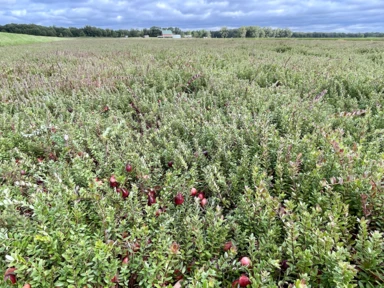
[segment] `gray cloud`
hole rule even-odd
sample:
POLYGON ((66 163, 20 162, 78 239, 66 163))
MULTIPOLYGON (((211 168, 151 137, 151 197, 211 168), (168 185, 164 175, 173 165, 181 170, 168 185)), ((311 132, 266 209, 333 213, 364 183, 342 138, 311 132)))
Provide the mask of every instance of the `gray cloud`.
POLYGON ((172 26, 184 29, 214 29, 222 26, 235 27, 252 25, 276 27, 288 27, 295 31, 330 31, 357 32, 384 31, 384 0, 324 0, 267 0, 263 1, 249 0, 135 0, 128 1, 102 0, 67 0, 61 1, 39 0, 0 0, 0 25, 11 23, 33 23, 48 26, 81 27, 89 25, 105 28, 120 29, 141 28, 155 26, 167 27, 172 26))

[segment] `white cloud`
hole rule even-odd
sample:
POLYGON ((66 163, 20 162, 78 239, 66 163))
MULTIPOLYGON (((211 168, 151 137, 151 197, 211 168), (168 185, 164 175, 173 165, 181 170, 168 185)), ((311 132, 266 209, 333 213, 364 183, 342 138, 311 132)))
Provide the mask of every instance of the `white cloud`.
POLYGON ((11 14, 14 16, 19 16, 17 17, 24 16, 27 14, 27 10, 23 9, 24 10, 11 10, 11 14))
POLYGON ((168 8, 168 5, 164 3, 159 2, 161 3, 156 3, 156 7, 161 9, 165 9, 168 8))
POLYGON ((267 13, 274 14, 282 15, 285 11, 284 9, 274 9, 272 10, 268 10, 267 13))

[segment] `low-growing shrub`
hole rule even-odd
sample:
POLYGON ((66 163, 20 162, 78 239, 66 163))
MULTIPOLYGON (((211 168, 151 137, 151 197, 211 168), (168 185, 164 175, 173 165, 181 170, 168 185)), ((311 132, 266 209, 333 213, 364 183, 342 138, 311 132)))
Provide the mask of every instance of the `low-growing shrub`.
POLYGON ((17 53, 10 47, 1 47, 0 74, 0 217, 0 270, 4 272, 3 287, 28 284, 32 287, 176 287, 176 282, 183 287, 378 287, 384 286, 384 255, 383 130, 383 69, 380 56, 384 50, 381 42, 372 50, 369 42, 312 41, 298 42, 228 40, 222 39, 185 41, 82 39, 71 41, 70 45, 65 41, 19 48, 17 53))

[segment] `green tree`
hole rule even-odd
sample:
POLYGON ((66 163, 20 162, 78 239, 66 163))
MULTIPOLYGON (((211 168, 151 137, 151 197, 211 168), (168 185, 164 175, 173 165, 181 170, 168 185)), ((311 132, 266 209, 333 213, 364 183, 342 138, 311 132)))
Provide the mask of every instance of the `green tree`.
POLYGON ((175 27, 173 31, 174 34, 183 35, 184 34, 182 30, 180 28, 176 27, 175 27))
POLYGON ((140 37, 140 31, 136 29, 131 29, 129 33, 129 37, 140 37))
POLYGON ((150 37, 154 37, 161 36, 162 35, 162 31, 161 27, 153 26, 149 29, 149 35, 150 37))
POLYGON ((292 33, 293 34, 291 30, 287 28, 285 30, 284 28, 285 31, 285 35, 287 36, 284 36, 288 38, 292 37, 292 33))
POLYGON ((264 33, 265 33, 265 37, 270 38, 275 37, 275 30, 270 27, 263 27, 264 33))
POLYGON ((210 38, 211 36, 211 35, 210 31, 205 30, 201 30, 200 35, 202 36, 200 37, 205 37, 210 38))
POLYGON ((225 27, 221 27, 220 32, 221 37, 223 38, 227 38, 229 33, 228 28, 224 26, 225 27))
POLYGON ((258 33, 259 36, 258 37, 262 38, 267 37, 264 29, 262 28, 261 27, 258 31, 259 35, 258 33))
POLYGON ((244 38, 245 38, 247 33, 247 28, 243 26, 239 28, 238 29, 239 37, 244 38))
POLYGON ((200 35, 199 31, 192 31, 192 37, 195 38, 200 38, 200 35))

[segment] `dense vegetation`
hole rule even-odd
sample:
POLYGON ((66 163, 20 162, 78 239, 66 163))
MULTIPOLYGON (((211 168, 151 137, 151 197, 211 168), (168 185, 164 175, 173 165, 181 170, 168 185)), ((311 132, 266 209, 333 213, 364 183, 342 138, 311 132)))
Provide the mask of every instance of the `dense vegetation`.
POLYGON ((16 45, 27 44, 43 42, 50 42, 54 41, 63 40, 62 38, 50 37, 35 36, 29 35, 23 35, 19 34, 7 33, 0 32, 0 46, 16 45))
POLYGON ((382 183, 384 168, 384 42, 375 42, 274 40, 270 41, 222 40, 179 40, 86 39, 48 43, 20 47, 0 47, 0 115, 0 266, 8 282, 15 281, 20 287, 28 282, 32 287, 171 287, 177 282, 184 287, 235 287, 252 282, 248 287, 379 287, 384 285, 384 195, 382 183))
POLYGON ((185 35, 190 35, 196 38, 210 37, 215 38, 300 38, 355 38, 384 37, 384 33, 375 32, 359 33, 324 32, 292 32, 289 28, 281 29, 280 28, 274 29, 269 27, 249 26, 245 26, 233 29, 229 29, 223 26, 220 30, 214 31, 204 30, 184 31, 177 27, 169 27, 163 28, 155 26, 148 29, 120 29, 116 30, 110 29, 104 29, 87 25, 82 28, 70 27, 68 28, 52 26, 48 27, 34 24, 15 24, 13 23, 0 26, 0 32, 4 32, 44 36, 67 37, 142 37, 145 35, 152 37, 156 37, 162 34, 162 29, 171 30, 174 34, 185 35))

